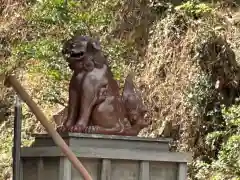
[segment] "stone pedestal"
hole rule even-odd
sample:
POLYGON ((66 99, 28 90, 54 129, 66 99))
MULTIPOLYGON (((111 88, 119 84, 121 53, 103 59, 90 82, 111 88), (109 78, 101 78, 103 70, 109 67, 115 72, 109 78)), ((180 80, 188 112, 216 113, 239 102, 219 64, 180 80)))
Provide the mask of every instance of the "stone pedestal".
MULTIPOLYGON (((72 150, 77 156, 89 172, 94 180, 187 180, 187 162, 189 162, 191 158, 189 154, 185 153, 169 152, 169 143, 170 139, 156 139, 133 137, 113 136, 89 134, 77 134, 71 133, 61 135, 72 150)), ((35 143, 30 147, 25 147, 21 149, 22 174, 21 176, 22 180, 47 180, 79 180, 83 179, 79 173, 75 169, 61 151, 54 143, 49 135, 35 135, 35 143)))

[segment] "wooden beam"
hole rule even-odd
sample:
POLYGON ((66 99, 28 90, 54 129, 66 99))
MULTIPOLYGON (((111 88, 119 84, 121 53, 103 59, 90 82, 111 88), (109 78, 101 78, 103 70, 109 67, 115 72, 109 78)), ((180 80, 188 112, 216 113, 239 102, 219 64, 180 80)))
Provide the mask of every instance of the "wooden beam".
MULTIPOLYGON (((191 162, 191 154, 189 153, 173 152, 166 152, 156 151, 156 152, 145 150, 120 149, 107 148, 103 147, 102 148, 96 147, 80 147, 82 146, 75 147, 71 147, 70 145, 71 150, 75 153, 77 157, 83 158, 104 159, 108 159, 131 160, 152 161, 170 162, 179 163, 184 163, 191 162)), ((59 148, 57 147, 51 146, 53 147, 28 147, 22 148, 21 153, 21 157, 54 157, 63 156, 63 154, 59 148)))

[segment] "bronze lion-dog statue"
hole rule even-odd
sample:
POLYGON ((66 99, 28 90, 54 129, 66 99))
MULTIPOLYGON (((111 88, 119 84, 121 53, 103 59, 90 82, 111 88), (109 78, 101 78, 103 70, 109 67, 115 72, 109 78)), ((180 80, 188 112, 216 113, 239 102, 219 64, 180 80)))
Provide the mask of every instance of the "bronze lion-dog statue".
MULTIPOLYGON (((145 117, 147 109, 142 100, 141 95, 134 85, 131 74, 129 74, 125 80, 124 88, 121 96, 120 89, 118 83, 114 78, 110 68, 108 62, 101 49, 100 43, 96 40, 87 36, 75 35, 64 43, 62 53, 69 65, 69 67, 73 72, 69 85, 69 93, 68 106, 59 113, 65 112, 65 115, 61 115, 61 124, 57 129, 58 132, 70 132, 85 133, 104 134, 115 135, 136 136, 143 128, 148 126, 149 124, 145 117)), ((56 120, 57 115, 53 116, 56 120)))

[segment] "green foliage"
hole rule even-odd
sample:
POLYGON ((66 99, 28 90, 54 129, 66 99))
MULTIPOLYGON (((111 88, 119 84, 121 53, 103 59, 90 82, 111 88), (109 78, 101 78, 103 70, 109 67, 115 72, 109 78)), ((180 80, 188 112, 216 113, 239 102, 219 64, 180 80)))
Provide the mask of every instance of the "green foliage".
MULTIPOLYGON (((238 133, 238 134, 230 136, 226 143, 222 145, 224 146, 223 147, 219 154, 219 158, 217 162, 215 164, 216 168, 220 169, 218 170, 225 173, 229 175, 228 176, 236 177, 240 178, 240 133, 238 133)), ((239 126, 240 128, 240 125, 239 126)))
POLYGON ((185 95, 186 101, 187 106, 192 107, 192 109, 195 114, 195 116, 201 116, 206 113, 205 110, 206 107, 209 102, 211 102, 212 96, 214 92, 213 91, 212 87, 212 83, 209 76, 204 74, 198 74, 194 81, 193 81, 191 86, 189 86, 189 88, 185 95))
POLYGON ((24 62, 29 62, 28 71, 32 73, 40 72, 50 77, 54 80, 56 81, 60 81, 64 79, 69 75, 69 71, 67 69, 67 65, 66 63, 61 56, 60 51, 61 53, 61 43, 60 41, 53 38, 39 38, 39 39, 31 41, 32 42, 25 42, 21 43, 21 45, 16 47, 13 51, 13 56, 20 58, 24 62))
POLYGON ((214 142, 216 142, 220 136, 224 140, 221 148, 218 154, 217 159, 210 164, 205 164, 201 161, 198 161, 197 167, 201 170, 195 175, 200 179, 208 178, 213 180, 218 179, 227 179, 236 180, 240 179, 240 123, 240 105, 232 105, 230 108, 222 107, 222 111, 225 121, 226 125, 224 130, 220 131, 216 131, 208 134, 206 138, 207 143, 214 146, 214 142), (199 164, 203 164, 202 166, 199 164))
POLYGON ((223 108, 222 112, 224 116, 226 124, 226 129, 223 133, 223 135, 225 134, 226 141, 225 142, 222 147, 221 151, 219 153, 219 159, 216 161, 215 166, 220 172, 222 172, 230 177, 236 177, 240 178, 240 106, 238 105, 234 105, 229 108, 223 108))
POLYGON ((177 11, 181 11, 185 13, 187 15, 191 17, 198 18, 203 16, 207 14, 209 14, 213 12, 213 10, 210 6, 205 3, 200 3, 199 1, 195 0, 190 0, 180 5, 175 7, 175 8, 177 11))
MULTIPOLYGON (((7 70, 11 70, 19 60, 17 67, 21 64, 25 65, 27 60, 34 58, 40 59, 43 61, 51 61, 51 63, 45 64, 44 68, 53 68, 47 66, 59 66, 60 69, 64 69, 59 64, 64 64, 63 60, 59 54, 63 40, 70 37, 71 34, 77 33, 95 36, 101 33, 103 38, 109 31, 111 24, 115 22, 113 20, 115 7, 118 5, 118 1, 112 2, 108 0, 99 2, 80 2, 72 0, 68 0, 66 5, 64 0, 53 0, 49 1, 45 0, 38 0, 25 14, 25 20, 27 24, 24 29, 21 30, 27 33, 27 38, 24 38, 17 41, 12 48, 12 55, 10 60, 6 62, 5 66, 0 73, 7 70)), ((113 38, 113 42, 108 42, 106 48, 111 47, 115 43, 113 38)))
POLYGON ((124 55, 126 55, 128 48, 126 44, 118 40, 115 40, 113 44, 110 46, 109 47, 107 43, 103 44, 103 47, 105 47, 105 51, 109 58, 109 62, 111 63, 111 68, 114 74, 114 78, 120 81, 122 80, 123 75, 125 66, 125 62, 124 55))
POLYGON ((150 0, 149 2, 149 6, 150 6, 152 11, 156 14, 158 15, 162 15, 165 11, 170 10, 172 9, 173 5, 170 3, 166 1, 158 0, 150 0))

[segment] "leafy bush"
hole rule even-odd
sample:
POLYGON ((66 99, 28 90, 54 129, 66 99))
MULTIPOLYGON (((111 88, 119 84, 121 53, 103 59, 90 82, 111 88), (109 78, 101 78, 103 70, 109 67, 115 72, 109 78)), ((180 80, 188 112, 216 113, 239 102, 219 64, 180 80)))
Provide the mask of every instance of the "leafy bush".
POLYGON ((221 131, 217 131, 210 133, 206 136, 206 140, 207 144, 211 145, 212 149, 215 149, 215 143, 218 142, 219 138, 223 139, 220 150, 216 159, 213 159, 213 163, 205 163, 202 161, 197 161, 196 165, 199 169, 195 176, 199 179, 207 179, 214 180, 223 179, 240 180, 240 170, 239 172, 240 166, 240 105, 232 105, 230 108, 222 107, 222 113, 224 117, 225 123, 225 129, 221 131))
POLYGON ((188 105, 186 106, 192 107, 193 111, 194 112, 196 117, 204 115, 206 110, 206 106, 212 101, 213 94, 214 92, 212 88, 213 86, 211 80, 209 76, 204 74, 198 74, 192 84, 186 92, 186 96, 185 94, 186 99, 185 101, 188 105))
POLYGON ((214 164, 214 168, 219 172, 223 173, 223 177, 240 178, 240 106, 238 105, 234 105, 229 108, 222 108, 222 112, 224 116, 226 124, 226 129, 220 133, 218 134, 223 136, 225 140, 223 144, 222 143, 222 148, 219 153, 218 159, 214 164))
POLYGON ((187 15, 195 18, 199 18, 205 15, 209 14, 213 12, 213 9, 208 5, 204 3, 200 3, 199 1, 195 0, 189 0, 191 1, 186 1, 186 2, 176 7, 175 9, 179 11, 179 10, 184 12, 187 15))

